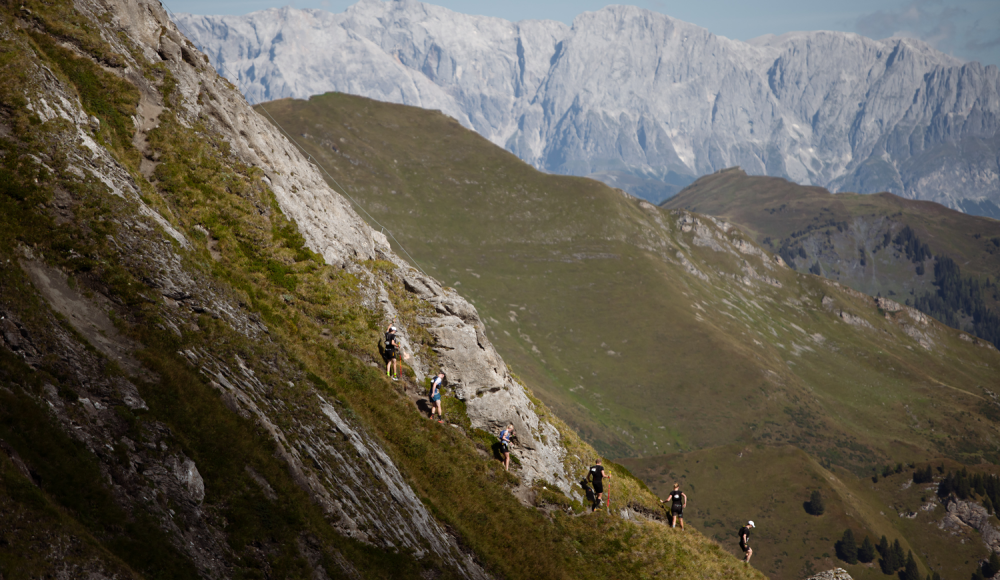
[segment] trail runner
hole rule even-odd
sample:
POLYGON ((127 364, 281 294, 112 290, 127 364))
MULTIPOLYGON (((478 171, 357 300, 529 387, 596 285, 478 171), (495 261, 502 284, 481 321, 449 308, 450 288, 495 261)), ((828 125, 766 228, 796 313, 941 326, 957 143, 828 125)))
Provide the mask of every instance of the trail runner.
POLYGON ((504 464, 505 470, 509 471, 511 437, 515 434, 513 425, 511 422, 500 434, 500 438, 501 452, 504 458, 503 462, 504 464))
POLYGON ((390 325, 385 332, 385 347, 387 359, 386 375, 394 380, 398 380, 399 361, 399 346, 396 337, 397 329, 395 325, 390 325), (390 375, 390 369, 395 371, 390 375), (393 363, 395 363, 395 367, 393 370, 393 363))
POLYGON ((441 388, 446 374, 443 371, 438 373, 431 383, 430 397, 431 411, 429 418, 433 420, 435 412, 438 414, 438 423, 443 423, 443 414, 441 408, 441 388))
POLYGON ((753 550, 748 546, 750 530, 755 527, 754 523, 751 519, 747 524, 747 525, 740 528, 739 533, 739 543, 741 550, 745 553, 744 562, 748 563, 753 554, 753 550))
POLYGON ((591 511, 595 511, 602 509, 603 501, 603 478, 611 479, 611 474, 604 469, 602 465, 602 460, 598 458, 595 465, 591 467, 588 474, 588 478, 592 481, 594 493, 594 503, 591 511))
MULTIPOLYGON (((683 514, 683 510, 686 506, 688 496, 679 490, 679 483, 675 483, 673 490, 669 496, 671 504, 671 511, 670 515, 671 521, 671 527, 675 528, 679 519, 680 525, 682 532, 684 529, 683 514)), ((660 500, 660 504, 664 503, 664 500, 660 500)))

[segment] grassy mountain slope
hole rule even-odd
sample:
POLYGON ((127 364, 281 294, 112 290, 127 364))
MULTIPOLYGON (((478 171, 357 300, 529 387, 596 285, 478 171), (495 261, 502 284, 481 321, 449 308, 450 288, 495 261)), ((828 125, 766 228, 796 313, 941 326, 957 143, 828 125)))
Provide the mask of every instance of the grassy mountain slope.
MULTIPOLYGON (((733 445, 672 456, 623 460, 626 465, 646 481, 657 494, 665 497, 675 482, 680 482, 689 500, 684 520, 736 553, 735 532, 747 517, 755 521, 754 541, 756 565, 771 577, 806 577, 815 572, 838 566, 846 568, 855 579, 875 580, 886 577, 878 565, 848 564, 836 556, 835 544, 850 527, 859 545, 867 534, 875 544, 884 534, 890 542, 898 538, 905 550, 915 552, 923 576, 936 570, 943 578, 964 578, 971 574, 977 562, 990 554, 978 532, 966 527, 957 534, 938 525, 947 512, 946 506, 935 497, 936 484, 913 484, 913 467, 903 463, 901 472, 877 479, 861 478, 834 466, 827 470, 797 448, 733 445), (814 490, 821 491, 826 510, 821 516, 809 515, 804 507, 814 490)), ((933 466, 955 467, 954 461, 938 460, 933 466)))
MULTIPOLYGON (((703 577, 762 578, 701 535, 680 536, 641 516, 626 520, 611 512, 578 517, 564 495, 504 472, 483 447, 489 435, 428 421, 376 366, 382 312, 365 304, 374 284, 388 289, 389 299, 417 336, 417 316, 433 309, 406 290, 395 264, 377 259, 336 267, 304 247, 304 238, 280 207, 260 168, 245 164, 232 145, 239 137, 225 132, 208 112, 186 117, 189 101, 216 100, 221 82, 196 53, 170 39, 166 25, 157 32, 164 47, 159 54, 110 22, 138 14, 156 14, 160 6, 29 1, 0 10, 0 224, 0 577, 237 578, 457 578, 469 571, 434 554, 425 540, 417 550, 380 543, 378 529, 351 529, 324 505, 311 482, 324 481, 343 493, 337 507, 349 510, 358 498, 374 497, 386 512, 407 513, 383 476, 352 472, 364 444, 381 450, 379 471, 399 467, 404 482, 469 559, 493 576, 507 578, 703 577), (180 94, 173 71, 200 71, 203 94, 180 94), (141 134, 136 120, 150 101, 163 109, 141 134), (510 492, 520 482, 520 500, 510 492)), ((616 502, 649 512, 656 499, 621 467, 614 466, 616 502)), ((580 461, 594 461, 596 453, 566 429, 564 435, 580 461)), ((449 398, 451 418, 462 424, 461 404, 449 398)))
MULTIPOLYGON (((913 350, 914 340, 891 333, 859 331, 836 314, 847 307, 879 330, 899 327, 880 315, 869 299, 780 267, 766 268, 758 257, 713 249, 709 237, 741 240, 741 234, 704 220, 695 232, 682 215, 662 212, 593 181, 540 174, 441 115, 332 93, 305 101, 278 101, 265 106, 379 221, 391 229, 423 268, 467 293, 490 323, 491 336, 515 362, 514 367, 572 419, 587 437, 619 452, 650 453, 669 444, 686 449, 729 443, 772 421, 783 437, 802 438, 805 419, 783 409, 800 407, 808 416, 819 397, 844 410, 815 415, 880 450, 885 445, 861 434, 885 420, 868 411, 869 384, 883 387, 873 396, 898 397, 950 377, 974 393, 993 376, 985 362, 997 354, 991 349, 963 349, 956 333, 941 331, 942 349, 913 350), (745 282, 744 262, 782 284, 780 288, 758 281, 745 282), (954 365, 950 347, 985 361, 976 365, 954 365), (705 273, 707 281, 690 274, 676 252, 705 273), (759 394, 778 389, 782 400, 759 394), (821 299, 828 294, 834 302, 825 307, 821 299), (720 406, 714 396, 734 402, 720 406)), ((907 433, 910 419, 899 417, 899 427, 876 437, 907 433)))
MULTIPOLYGON (((800 272, 813 271, 871 295, 882 294, 900 302, 917 303, 917 298, 926 292, 937 293, 933 255, 948 256, 960 266, 962 276, 981 284, 984 304, 995 314, 1000 306, 1000 296, 995 285, 1000 276, 1000 221, 961 213, 930 202, 903 199, 891 194, 862 195, 846 193, 834 195, 822 188, 801 186, 779 178, 748 176, 740 169, 734 168, 703 177, 662 205, 667 208, 682 208, 719 217, 743 227, 770 250, 779 253, 800 272), (918 256, 908 253, 904 244, 895 241, 907 226, 922 246, 926 245, 932 255, 918 256)), ((974 332, 971 317, 955 308, 957 319, 952 324, 974 332)))
MULTIPOLYGON (((801 450, 794 455, 764 450, 761 480, 786 492, 778 475, 790 469, 816 474, 837 473, 849 488, 860 485, 877 465, 947 456, 969 462, 998 461, 995 430, 989 420, 994 408, 986 389, 995 384, 1000 356, 990 344, 942 326, 913 310, 875 299, 816 276, 799 274, 760 252, 741 231, 706 217, 657 208, 592 181, 540 174, 441 114, 330 93, 303 101, 280 100, 263 106, 381 224, 388 228, 422 268, 468 295, 486 321, 490 338, 517 372, 542 399, 604 453, 620 457, 648 456, 635 466, 646 476, 673 465, 662 453, 683 450, 695 465, 704 451, 732 445, 801 450)), ((774 536, 785 555, 763 553, 758 565, 777 578, 794 578, 805 570, 806 555, 833 551, 819 532, 809 537, 774 536)), ((926 539, 910 530, 921 569, 941 569, 976 551, 946 551, 943 562, 924 555, 926 539)), ((729 540, 731 523, 758 512, 756 505, 730 501, 722 539, 729 540)), ((777 527, 807 530, 807 513, 791 511, 774 514, 777 527)), ((895 529, 886 518, 855 520, 858 532, 895 529)), ((887 510, 886 498, 869 498, 878 511, 887 510)), ((699 471, 698 478, 719 478, 714 471, 699 471)))

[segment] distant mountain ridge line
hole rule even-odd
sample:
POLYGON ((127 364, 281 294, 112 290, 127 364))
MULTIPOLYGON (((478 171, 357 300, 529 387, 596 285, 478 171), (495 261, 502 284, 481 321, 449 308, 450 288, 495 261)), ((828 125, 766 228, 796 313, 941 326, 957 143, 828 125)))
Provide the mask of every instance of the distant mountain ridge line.
POLYGON ((850 32, 799 32, 742 42, 717 36, 697 26, 633 6, 613 6, 579 15, 570 26, 554 21, 509 22, 498 18, 466 15, 414 1, 363 0, 340 14, 286 7, 240 16, 174 15, 178 26, 209 55, 219 72, 237 74, 252 102, 336 91, 442 111, 540 169, 559 174, 589 175, 658 204, 698 177, 737 164, 751 174, 776 176, 837 191, 892 192, 905 198, 930 200, 964 211, 1000 218, 1000 76, 996 67, 962 62, 913 39, 872 40, 850 32))

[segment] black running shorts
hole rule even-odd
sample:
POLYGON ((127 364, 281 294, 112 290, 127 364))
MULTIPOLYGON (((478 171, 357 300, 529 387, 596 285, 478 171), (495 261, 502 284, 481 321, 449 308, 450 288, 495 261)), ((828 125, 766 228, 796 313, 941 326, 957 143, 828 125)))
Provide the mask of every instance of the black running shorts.
POLYGON ((678 517, 683 517, 683 507, 680 505, 675 505, 673 506, 672 507, 672 515, 678 517))
POLYGON ((745 553, 749 551, 749 545, 741 542, 740 545, 741 550, 745 553))
POLYGON ((594 485, 594 492, 597 493, 603 493, 603 482, 595 482, 594 485))

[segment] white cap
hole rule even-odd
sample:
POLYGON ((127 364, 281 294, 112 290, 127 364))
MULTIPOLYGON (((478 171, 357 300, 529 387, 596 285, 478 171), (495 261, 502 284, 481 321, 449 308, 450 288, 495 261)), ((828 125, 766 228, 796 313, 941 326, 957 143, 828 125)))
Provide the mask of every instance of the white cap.
POLYGON ((398 329, 394 326, 390 326, 390 331, 392 332, 394 332, 398 329))
POLYGON ((755 527, 755 525, 753 521, 751 519, 749 522, 748 520, 748 525, 751 527, 755 527))

